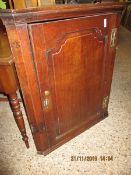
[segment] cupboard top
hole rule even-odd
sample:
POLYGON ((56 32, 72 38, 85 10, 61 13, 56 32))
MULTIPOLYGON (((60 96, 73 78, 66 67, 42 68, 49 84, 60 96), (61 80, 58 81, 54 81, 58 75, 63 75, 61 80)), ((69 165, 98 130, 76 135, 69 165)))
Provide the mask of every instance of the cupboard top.
POLYGON ((4 10, 0 10, 0 19, 1 17, 3 21, 11 24, 12 23, 29 23, 33 22, 46 21, 50 20, 70 18, 83 16, 87 15, 91 15, 99 13, 116 12, 121 12, 126 5, 126 3, 113 3, 109 2, 111 3, 92 4, 83 4, 65 5, 56 5, 33 8, 21 9, 16 9, 8 10, 10 9, 4 10))

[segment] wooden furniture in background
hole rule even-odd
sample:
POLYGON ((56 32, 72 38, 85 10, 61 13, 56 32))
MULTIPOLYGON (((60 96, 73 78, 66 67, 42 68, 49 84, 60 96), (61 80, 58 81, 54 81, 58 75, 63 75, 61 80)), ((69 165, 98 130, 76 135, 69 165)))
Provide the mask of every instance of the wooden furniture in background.
POLYGON ((4 93, 8 96, 10 104, 15 120, 20 131, 27 148, 29 148, 28 138, 26 134, 25 126, 23 117, 22 113, 20 109, 20 106, 16 91, 17 91, 18 87, 17 77, 14 63, 12 54, 10 48, 7 36, 5 32, 1 31, 0 34, 0 92, 4 93))
POLYGON ((13 8, 18 9, 25 8, 26 6, 25 0, 9 0, 10 8, 15 9, 13 8))
POLYGON ((28 7, 28 6, 33 7, 37 7, 38 5, 38 0, 9 0, 10 8, 13 9, 22 9, 28 7))
POLYGON ((38 0, 38 4, 39 6, 41 5, 45 6, 43 5, 52 5, 56 3, 55 0, 38 0))
POLYGON ((56 4, 64 4, 64 0, 55 0, 56 4))
POLYGON ((10 5, 10 8, 13 9, 22 9, 28 7, 35 7, 43 5, 52 5, 56 3, 55 0, 8 0, 10 5))
POLYGON ((78 5, 72 5, 54 6, 42 8, 31 8, 22 10, 4 11, 0 11, 0 16, 5 24, 13 54, 16 68, 25 103, 28 119, 34 140, 38 153, 47 154, 69 140, 103 119, 108 115, 108 107, 115 55, 116 51, 117 36, 121 13, 124 7, 124 3, 102 3, 104 4, 78 5))

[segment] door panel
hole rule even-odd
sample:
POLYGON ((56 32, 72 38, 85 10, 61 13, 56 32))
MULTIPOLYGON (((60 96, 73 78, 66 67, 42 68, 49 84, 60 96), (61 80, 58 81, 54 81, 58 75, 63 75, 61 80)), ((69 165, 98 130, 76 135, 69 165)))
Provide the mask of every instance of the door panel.
POLYGON ((99 111, 101 107, 102 87, 103 62, 103 43, 99 44, 98 40, 94 37, 92 33, 88 33, 87 35, 79 35, 74 37, 68 36, 69 38, 65 40, 64 44, 61 47, 57 52, 52 53, 48 54, 48 64, 50 68, 49 72, 50 82, 51 86, 54 91, 52 91, 55 96, 55 104, 57 108, 57 114, 59 125, 59 134, 63 134, 71 129, 80 123, 87 120, 87 115, 90 116, 99 111), (95 49, 97 53, 89 51, 92 49, 95 49), (91 98, 95 95, 96 93, 96 98, 91 98), (87 45, 87 42, 90 42, 90 45, 87 45))
POLYGON ((68 135, 83 127, 87 124, 99 118, 102 113, 102 103, 103 99, 104 79, 105 63, 106 53, 106 45, 105 38, 106 30, 107 29, 103 30, 103 22, 106 16, 99 16, 100 20, 97 20, 98 16, 93 18, 82 18, 60 21, 49 22, 40 24, 36 24, 30 25, 30 34, 32 42, 32 46, 34 55, 34 62, 36 67, 41 95, 42 101, 47 100, 48 102, 48 106, 43 106, 43 111, 45 116, 45 120, 48 134, 50 139, 50 144, 53 145, 60 141, 68 135), (45 96, 45 91, 49 91, 49 95, 45 96))

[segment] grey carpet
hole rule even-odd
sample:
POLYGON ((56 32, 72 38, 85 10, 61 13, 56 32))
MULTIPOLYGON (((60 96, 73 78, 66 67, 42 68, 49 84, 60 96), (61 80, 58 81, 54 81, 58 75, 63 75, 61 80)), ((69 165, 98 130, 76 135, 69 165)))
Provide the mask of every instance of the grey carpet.
MULTIPOLYGON (((26 124, 27 132, 29 136, 30 148, 29 150, 26 149, 19 132, 14 121, 11 111, 7 102, 0 102, 0 175, 73 175, 118 175, 131 175, 131 107, 131 33, 124 29, 121 29, 120 32, 119 45, 117 49, 117 58, 115 63, 115 67, 112 86, 110 103, 109 106, 109 117, 105 119, 59 148, 45 157, 37 154, 35 148, 29 128, 27 121, 26 120, 26 124), (98 160, 96 161, 71 161, 71 156, 97 156, 98 160), (113 156, 113 160, 109 161, 101 161, 99 156, 105 156, 113 156)), ((23 109, 25 121, 26 119, 25 113, 23 109)))

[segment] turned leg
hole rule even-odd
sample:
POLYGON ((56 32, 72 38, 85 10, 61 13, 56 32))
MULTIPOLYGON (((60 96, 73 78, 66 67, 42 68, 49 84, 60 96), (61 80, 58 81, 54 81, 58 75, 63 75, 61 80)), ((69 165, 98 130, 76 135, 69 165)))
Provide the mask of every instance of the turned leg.
POLYGON ((13 114, 18 127, 20 131, 23 138, 22 138, 25 143, 26 147, 29 148, 28 138, 26 134, 25 124, 24 122, 23 115, 20 109, 20 104, 16 93, 11 94, 7 95, 9 96, 9 100, 13 114))

